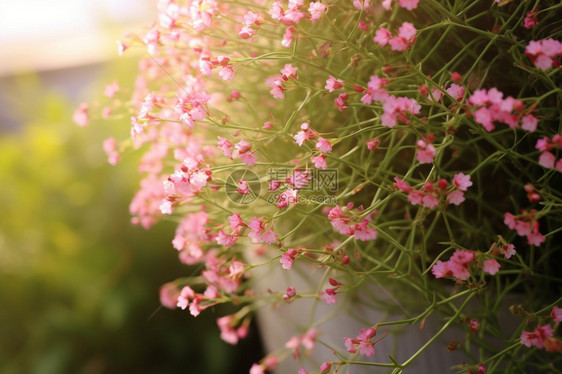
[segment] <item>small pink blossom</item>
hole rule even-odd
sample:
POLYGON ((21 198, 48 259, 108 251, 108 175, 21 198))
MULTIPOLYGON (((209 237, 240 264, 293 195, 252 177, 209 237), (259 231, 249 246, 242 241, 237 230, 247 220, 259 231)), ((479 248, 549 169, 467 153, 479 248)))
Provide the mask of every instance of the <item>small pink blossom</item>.
POLYGON ((349 97, 348 93, 341 93, 335 100, 334 98, 334 102, 338 110, 341 112, 345 109, 348 108, 347 101, 348 97, 349 97))
POLYGON ((456 191, 452 191, 448 196, 447 194, 447 202, 449 203, 457 206, 461 204, 461 203, 465 201, 464 193, 463 192, 459 190, 454 190, 456 191))
POLYGON ((291 270, 294 259, 295 260, 298 253, 296 249, 290 249, 283 253, 280 262, 282 264, 282 268, 287 270, 291 270))
POLYGON ((557 307, 559 306, 554 306, 550 315, 552 319, 556 322, 562 322, 562 308, 557 307))
POLYGON ((321 137, 319 137, 316 146, 316 148, 322 152, 323 153, 331 152, 332 151, 332 147, 330 142, 327 140, 321 137))
POLYGON ((271 88, 270 93, 274 98, 279 99, 284 99, 284 89, 282 85, 282 80, 278 79, 274 79, 271 85, 272 89, 271 88))
POLYGON ((416 155, 416 159, 421 163, 432 163, 436 154, 436 150, 432 143, 434 139, 434 134, 429 134, 428 136, 424 136, 416 142, 417 151, 416 155))
POLYGON ((314 164, 316 168, 323 169, 327 169, 326 156, 324 155, 318 155, 320 156, 312 157, 311 160, 314 164))
POLYGON ((330 93, 343 87, 343 82, 341 79, 337 79, 333 77, 332 78, 331 74, 326 82, 325 89, 327 89, 330 93))
POLYGON ((262 366, 256 363, 254 363, 250 369, 249 374, 265 374, 265 372, 262 366))
POLYGON ((90 123, 90 119, 88 113, 88 111, 89 107, 87 103, 81 103, 74 113, 73 116, 73 121, 79 126, 85 126, 89 124, 90 123))
POLYGON ((239 182, 237 190, 238 193, 244 195, 248 195, 250 191, 249 187, 246 181, 245 181, 241 179, 237 182, 239 182))
POLYGON ((327 9, 326 5, 323 4, 319 2, 310 2, 308 10, 311 15, 311 18, 310 18, 313 23, 319 20, 327 9))
POLYGON ((501 250, 504 255, 505 258, 508 259, 516 253, 515 248, 516 247, 512 244, 508 244, 501 247, 501 250))
POLYGON ((526 130, 530 132, 534 132, 536 130, 538 122, 538 119, 534 116, 532 114, 528 114, 528 115, 522 117, 521 120, 521 127, 526 130))
POLYGON ((520 340, 522 344, 528 347, 534 346, 538 348, 544 348, 545 344, 545 341, 549 338, 553 336, 553 331, 550 325, 546 324, 548 325, 539 326, 532 332, 524 331, 521 333, 520 340))
POLYGON ((286 64, 282 70, 281 71, 282 76, 284 80, 289 80, 290 78, 295 79, 297 79, 297 77, 296 73, 298 69, 299 68, 294 67, 290 64, 286 64))
POLYGON ((499 270, 501 266, 500 265, 495 259, 491 259, 489 260, 485 260, 483 263, 483 268, 484 272, 486 272, 492 275, 495 275, 499 270))
POLYGON ((399 3, 400 7, 404 8, 411 11, 412 10, 416 8, 419 2, 419 0, 399 0, 399 3))
POLYGON ((468 188, 472 186, 472 183, 469 175, 466 175, 462 173, 458 173, 457 175, 456 173, 453 179, 453 183, 458 189, 462 191, 466 191, 468 188))
POLYGON ((294 298, 296 295, 296 291, 294 287, 289 287, 286 289, 286 293, 282 296, 282 299, 288 301, 290 304, 291 300, 290 299, 294 298))
POLYGON ((374 138, 369 140, 366 142, 367 147, 370 151, 374 151, 374 150, 378 149, 378 145, 380 144, 380 140, 378 138, 374 138))
POLYGON ((336 289, 334 288, 326 288, 322 294, 322 300, 328 305, 337 303, 336 298, 336 289))
POLYGON ((526 14, 526 15, 523 26, 527 29, 529 29, 529 30, 535 27, 538 21, 538 19, 536 15, 537 13, 537 11, 531 11, 526 14))
POLYGON ((554 60, 562 55, 562 43, 554 39, 548 38, 550 39, 544 39, 537 41, 532 41, 526 46, 525 53, 531 60, 536 67, 544 71, 548 70, 554 66, 554 60))
POLYGON ((370 341, 376 334, 376 328, 370 328, 368 329, 361 329, 359 335, 355 339, 344 337, 346 349, 350 353, 357 353, 358 348, 360 353, 367 356, 373 356, 375 353, 374 346, 375 342, 370 341))
POLYGON ((375 32, 374 42, 375 42, 384 47, 388 44, 391 36, 391 34, 389 30, 383 27, 382 27, 375 32))
POLYGON ((118 147, 117 143, 113 137, 104 140, 103 144, 103 148, 108 157, 108 163, 112 165, 116 165, 120 159, 120 155, 118 151, 118 147))
POLYGON ((293 26, 289 26, 286 30, 282 41, 281 43, 283 47, 287 48, 290 47, 293 37, 294 39, 294 34, 292 33, 296 30, 295 29, 293 26))
POLYGON ((115 80, 110 84, 106 85, 104 91, 104 95, 109 98, 113 98, 120 88, 119 87, 117 80, 115 80))
POLYGON ((460 102, 463 97, 465 92, 465 88, 462 86, 453 83, 450 86, 446 91, 448 94, 456 100, 460 102))

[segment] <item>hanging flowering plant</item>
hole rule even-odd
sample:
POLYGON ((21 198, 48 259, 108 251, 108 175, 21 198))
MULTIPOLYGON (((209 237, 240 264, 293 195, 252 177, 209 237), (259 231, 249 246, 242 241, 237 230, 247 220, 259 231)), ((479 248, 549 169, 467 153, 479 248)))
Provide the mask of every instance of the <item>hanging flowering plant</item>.
MULTIPOLYGON (((195 317, 213 305, 230 302, 241 307, 237 313, 217 319, 222 339, 232 344, 245 337, 254 312, 281 305, 299 309, 301 331, 253 366, 250 374, 272 371, 284 360, 297 360, 302 372, 336 373, 354 364, 399 372, 424 359, 424 352, 451 328, 464 329, 464 334, 439 349, 466 352, 456 368, 471 373, 546 370, 561 364, 559 330, 561 297, 562 127, 561 107, 562 5, 556 1, 509 1, 361 0, 351 1, 257 0, 253 2, 208 0, 178 1, 158 1, 158 22, 139 35, 128 35, 119 44, 119 53, 138 46, 147 50, 132 95, 126 96, 116 82, 106 87, 107 102, 102 116, 130 118, 131 138, 118 141, 110 138, 103 144, 111 164, 117 164, 122 153, 131 149, 143 152, 138 171, 144 176, 130 207, 134 223, 148 229, 160 219, 172 219, 179 225, 171 242, 183 264, 198 265, 198 275, 172 281, 162 287, 161 300, 165 307, 186 309, 195 317), (379 320, 364 320, 363 329, 350 331, 334 345, 324 340, 322 322, 308 317, 320 303, 331 309, 350 302, 354 293, 373 284, 391 295, 393 313, 379 320), (417 334, 432 317, 441 325, 407 358, 397 349, 385 351, 374 344, 394 337, 399 328, 417 334), (288 274, 303 271, 319 274, 301 290, 286 277, 267 289, 259 288, 271 267, 288 274), (332 358, 315 366, 304 359, 314 350, 327 350, 332 358), (517 322, 506 328, 501 317, 507 313, 517 322), (507 303, 510 293, 517 296, 516 303, 507 303)), ((90 108, 85 103, 74 113, 76 123, 88 124, 90 108)), ((382 305, 375 294, 369 294, 371 305, 382 305)))

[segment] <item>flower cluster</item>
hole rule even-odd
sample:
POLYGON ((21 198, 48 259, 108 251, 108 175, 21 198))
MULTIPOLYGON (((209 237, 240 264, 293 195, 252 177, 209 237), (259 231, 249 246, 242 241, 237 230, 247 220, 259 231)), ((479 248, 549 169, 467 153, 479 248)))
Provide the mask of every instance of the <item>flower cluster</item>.
POLYGON ((545 71, 554 67, 560 67, 560 62, 559 60, 562 55, 562 43, 554 39, 550 38, 536 41, 530 41, 525 50, 525 54, 529 57, 535 66, 541 70, 545 71))
POLYGON ((397 177, 394 178, 395 182, 393 187, 408 194, 407 200, 414 205, 422 205, 427 208, 434 209, 446 202, 446 204, 460 205, 465 199, 464 193, 472 184, 470 176, 462 173, 457 173, 453 178, 451 185, 444 179, 440 179, 436 184, 430 181, 424 183, 420 189, 416 189, 397 177))
POLYGON ((539 231, 539 224, 537 215, 537 211, 533 209, 529 211, 523 210, 520 214, 515 216, 508 212, 504 213, 504 222, 511 230, 516 230, 518 235, 527 238, 529 244, 540 246, 546 239, 539 231))
POLYGON ((556 133, 551 139, 547 137, 538 140, 536 144, 535 148, 541 151, 539 158, 539 164, 546 168, 555 169, 562 172, 562 158, 557 158, 551 151, 558 149, 562 149, 562 135, 556 133))
MULTIPOLYGON (((439 260, 434 264, 431 270, 436 278, 451 277, 460 280, 467 280, 471 274, 475 272, 480 268, 485 272, 492 275, 496 274, 499 270, 501 266, 495 259, 478 252, 457 249, 448 261, 442 262, 444 261, 439 260)), ((506 258, 512 254, 506 255, 506 258)))
MULTIPOLYGON (((467 343, 450 346, 458 350, 480 342, 502 330, 496 311, 504 308, 501 290, 540 290, 524 300, 536 311, 562 301, 554 292, 562 282, 556 269, 561 218, 559 178, 562 165, 559 126, 562 46, 552 16, 560 5, 551 0, 536 3, 402 0, 376 3, 371 0, 340 1, 270 0, 251 2, 211 0, 159 0, 157 21, 138 35, 128 34, 119 43, 119 54, 135 47, 146 50, 132 91, 116 80, 105 86, 102 104, 81 104, 74 114, 74 122, 83 127, 95 117, 122 120, 131 137, 121 140, 110 136, 102 145, 113 166, 131 149, 143 153, 137 171, 144 176, 130 206, 132 222, 148 229, 163 218, 178 224, 172 243, 182 264, 196 265, 198 275, 165 284, 161 291, 162 304, 198 315, 211 306, 230 302, 241 310, 217 320, 222 339, 233 345, 246 336, 253 315, 269 305, 299 309, 307 300, 336 312, 356 310, 349 303, 356 290, 366 306, 390 303, 368 288, 380 278, 390 293, 421 295, 412 308, 407 300, 391 298, 403 315, 388 313, 382 321, 367 321, 366 326, 389 324, 416 333, 430 313, 440 314, 446 326, 465 320, 470 332, 467 343), (453 290, 434 278, 450 278, 456 283, 453 290), (478 294, 483 306, 476 311, 469 301, 478 294), (537 206, 510 214, 529 203, 537 206), (279 272, 283 280, 268 279, 279 272)), ((362 329, 356 338, 338 336, 340 347, 329 345, 313 308, 299 310, 298 330, 283 338, 287 343, 252 366, 251 374, 269 371, 306 372, 300 361, 288 370, 291 355, 297 361, 329 346, 336 357, 319 368, 322 373, 338 372, 348 365, 380 365, 402 371, 418 358, 386 361, 387 354, 374 355, 375 328, 362 329), (356 361, 358 353, 374 361, 356 361)), ((520 322, 521 338, 506 330, 505 346, 523 344, 555 351, 558 308, 552 321, 542 318, 528 328, 529 320, 520 322)), ((508 349, 488 347, 478 359, 466 352, 467 371, 482 373, 489 367, 513 369, 508 349)), ((425 326, 436 342, 445 329, 425 326)))
POLYGON ((516 128, 520 126, 525 130, 532 132, 537 129, 538 119, 530 113, 524 115, 524 107, 523 102, 510 96, 503 98, 503 93, 495 88, 477 90, 469 97, 468 103, 471 107, 476 108, 473 113, 475 121, 480 124, 489 132, 495 129, 494 121, 506 124, 511 128, 516 128))

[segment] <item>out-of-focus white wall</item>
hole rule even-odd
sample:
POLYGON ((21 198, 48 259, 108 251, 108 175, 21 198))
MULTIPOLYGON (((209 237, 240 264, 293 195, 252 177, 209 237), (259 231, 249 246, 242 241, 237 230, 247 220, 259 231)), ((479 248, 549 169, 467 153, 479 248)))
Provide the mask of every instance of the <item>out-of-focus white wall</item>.
POLYGON ((127 30, 136 31, 143 25, 149 24, 153 18, 154 1, 148 0, 0 0, 0 76, 31 70, 51 70, 101 62, 117 55, 116 40, 127 30))

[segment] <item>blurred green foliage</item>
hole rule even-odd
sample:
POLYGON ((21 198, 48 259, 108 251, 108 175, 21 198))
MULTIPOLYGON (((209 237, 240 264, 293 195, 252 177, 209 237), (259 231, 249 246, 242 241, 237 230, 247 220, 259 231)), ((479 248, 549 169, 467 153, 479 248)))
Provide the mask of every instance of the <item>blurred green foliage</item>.
POLYGON ((20 100, 33 103, 32 115, 20 133, 0 136, 0 373, 247 373, 251 363, 258 360, 262 354, 255 331, 235 348, 221 341, 215 319, 231 311, 217 308, 194 319, 185 311, 171 311, 160 307, 158 293, 161 284, 191 273, 192 269, 180 264, 170 243, 175 226, 170 223, 160 223, 149 232, 129 224, 128 205, 140 176, 136 173, 134 160, 127 156, 115 167, 108 165, 101 145, 109 126, 128 128, 127 120, 95 121, 86 129, 79 128, 70 121, 74 108, 60 95, 46 92, 32 75, 17 83, 20 100))

